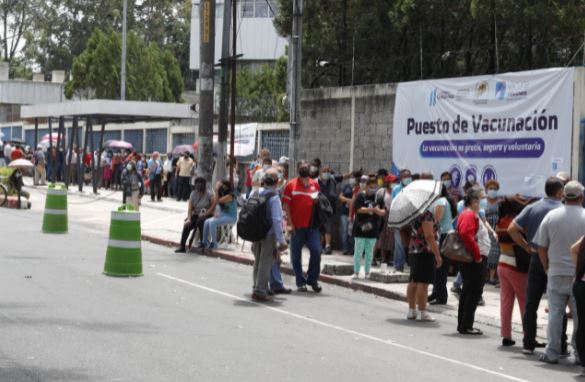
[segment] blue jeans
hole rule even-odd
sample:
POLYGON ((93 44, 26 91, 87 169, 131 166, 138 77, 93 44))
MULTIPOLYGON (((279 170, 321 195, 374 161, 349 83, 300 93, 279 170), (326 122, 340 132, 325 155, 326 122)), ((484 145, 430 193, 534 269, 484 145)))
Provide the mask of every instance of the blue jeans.
POLYGON ((291 261, 295 275, 297 287, 301 287, 307 284, 312 285, 318 282, 318 280, 320 273, 321 247, 320 234, 319 229, 301 228, 295 230, 291 238, 291 261), (302 263, 302 248, 306 244, 310 252, 310 257, 307 277, 303 274, 302 263))
POLYGON ((350 250, 350 236, 348 231, 349 225, 349 219, 348 215, 342 215, 344 214, 340 215, 340 236, 342 243, 342 251, 347 254, 350 250))
POLYGON ((397 268, 403 268, 406 261, 406 255, 403 247, 399 230, 395 230, 394 233, 395 242, 394 255, 394 267, 397 268))
POLYGON ((206 220, 203 227, 203 234, 201 240, 203 245, 207 247, 215 247, 217 244, 217 231, 218 227, 226 225, 235 224, 236 222, 236 218, 229 216, 225 215, 221 215, 218 217, 213 217, 206 220), (209 242, 209 237, 211 234, 211 239, 209 242))
POLYGON ((463 281, 462 277, 461 272, 458 272, 456 278, 453 283, 453 286, 459 288, 461 288, 463 283, 463 281))
POLYGON ((560 358, 561 348, 561 342, 563 334, 563 318, 565 314, 567 303, 571 304, 574 326, 572 338, 571 342, 574 350, 576 348, 576 332, 575 330, 578 326, 577 310, 574 297, 572 293, 573 280, 574 276, 548 276, 547 288, 547 292, 549 307, 549 317, 547 329, 547 340, 546 355, 549 360, 556 361, 560 358))
POLYGON ((276 261, 274 261, 271 269, 269 283, 270 289, 273 290, 283 289, 284 288, 284 284, 282 279, 282 275, 280 269, 280 264, 276 261))

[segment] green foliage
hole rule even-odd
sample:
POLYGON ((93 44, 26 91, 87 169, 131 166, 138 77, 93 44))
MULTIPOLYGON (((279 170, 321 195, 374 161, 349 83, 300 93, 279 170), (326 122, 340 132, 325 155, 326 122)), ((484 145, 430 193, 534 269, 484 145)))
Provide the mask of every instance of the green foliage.
MULTIPOLYGON (((421 47, 422 51, 422 78, 436 78, 486 74, 567 65, 582 44, 585 27, 585 1, 564 2, 544 0, 463 0, 459 1, 437 0, 337 0, 333 1, 306 1, 303 16, 303 87, 311 87, 416 80, 421 78, 421 47), (327 61, 330 65, 324 67, 316 65, 316 61, 327 61)), ((280 10, 274 24, 281 36, 290 36, 292 21, 292 0, 278 0, 280 10)), ((581 54, 572 65, 581 64, 581 54)))
POLYGON ((286 94, 287 57, 285 56, 279 58, 274 66, 262 65, 258 70, 244 69, 238 71, 237 78, 237 110, 240 117, 249 120, 260 122, 278 122, 287 121, 289 117, 283 103, 283 98, 286 94))
MULTIPOLYGON (((179 66, 172 53, 166 50, 161 50, 155 43, 147 44, 138 37, 136 33, 130 32, 127 39, 127 82, 126 99, 131 100, 147 100, 167 102, 180 102, 183 83, 179 66)), ((120 94, 121 42, 121 33, 110 31, 106 34, 97 28, 88 41, 86 49, 73 61, 72 78, 65 86, 65 96, 70 99, 74 96, 82 98, 89 98, 93 96, 102 99, 118 99, 120 94)))

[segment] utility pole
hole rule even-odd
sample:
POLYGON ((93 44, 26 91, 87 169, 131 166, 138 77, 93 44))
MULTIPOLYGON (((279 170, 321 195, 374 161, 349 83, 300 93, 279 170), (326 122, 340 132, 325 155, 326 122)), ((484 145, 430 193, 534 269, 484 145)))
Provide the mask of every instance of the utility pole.
POLYGON ((302 55, 301 48, 302 24, 303 0, 293 0, 293 26, 290 46, 291 46, 290 58, 291 62, 290 67, 290 92, 291 96, 290 105, 290 122, 289 145, 289 174, 292 175, 296 173, 297 156, 296 149, 296 139, 299 134, 300 124, 300 107, 301 77, 301 69, 302 55))
POLYGON ((231 59, 231 117, 230 115, 231 123, 230 144, 229 181, 235 188, 234 181, 234 176, 233 178, 235 159, 234 161, 235 135, 236 111, 236 87, 237 79, 236 75, 237 65, 237 13, 237 0, 233 0, 232 7, 232 44, 233 56, 231 59))
POLYGON ((198 152, 199 159, 198 174, 203 177, 210 183, 212 179, 213 138, 214 66, 215 26, 215 16, 216 0, 202 0, 200 4, 200 67, 199 74, 200 90, 199 137, 200 144, 198 152))
POLYGON ((122 41, 121 76, 121 80, 120 99, 124 102, 126 95, 126 58, 127 36, 127 9, 128 3, 127 5, 128 0, 124 0, 123 7, 122 35, 122 41))
MULTIPOLYGON (((232 0, 224 0, 223 19, 222 42, 221 67, 221 86, 219 118, 218 124, 219 128, 218 143, 219 141, 219 151, 217 157, 217 170, 216 174, 218 179, 225 179, 225 174, 226 170, 225 159, 227 151, 228 117, 228 100, 229 94, 228 89, 229 73, 230 67, 229 63, 230 51, 230 36, 232 5, 232 0)), ((235 56, 234 52, 231 56, 235 56)))
POLYGON ((583 52, 583 56, 582 65, 585 66, 585 33, 584 31, 583 47, 582 45, 583 52))

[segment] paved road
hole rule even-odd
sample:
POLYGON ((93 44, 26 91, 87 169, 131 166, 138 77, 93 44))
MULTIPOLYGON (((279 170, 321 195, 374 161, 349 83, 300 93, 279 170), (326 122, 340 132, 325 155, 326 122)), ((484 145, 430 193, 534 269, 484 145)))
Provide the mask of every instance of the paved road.
POLYGON ((191 255, 174 256, 166 248, 144 243, 143 250, 145 277, 131 279, 102 276, 107 231, 88 225, 75 225, 67 235, 45 235, 40 233, 42 215, 37 212, 1 209, 0 217, 0 381, 270 381, 274 380, 345 381, 405 380, 410 381, 533 381, 572 380, 579 369, 570 365, 548 366, 521 355, 519 346, 507 351, 500 348, 497 329, 485 328, 487 334, 479 339, 456 335, 454 319, 441 315, 433 325, 405 321, 406 304, 326 285, 322 294, 293 294, 264 305, 249 302, 252 268, 219 260, 191 255))

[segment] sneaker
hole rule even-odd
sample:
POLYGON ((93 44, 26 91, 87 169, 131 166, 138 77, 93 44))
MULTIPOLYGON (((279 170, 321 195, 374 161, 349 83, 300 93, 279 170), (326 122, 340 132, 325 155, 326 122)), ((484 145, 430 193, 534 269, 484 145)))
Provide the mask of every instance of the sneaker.
POLYGON ((482 296, 481 298, 480 296, 480 299, 478 303, 478 306, 485 306, 486 304, 485 305, 485 301, 482 296))
POLYGON ((387 273, 388 267, 389 266, 385 263, 382 263, 380 268, 380 272, 384 274, 387 273))
POLYGON ((298 293, 299 292, 307 292, 308 290, 306 285, 304 285, 297 288, 298 293))
POLYGON ((332 250, 330 246, 326 246, 324 250, 324 254, 326 255, 330 255, 332 254, 332 250))
POLYGON ((417 316, 417 311, 414 309, 409 309, 409 311, 406 318, 409 320, 416 320, 417 316))
POLYGON ((359 279, 359 274, 355 273, 352 275, 352 279, 359 279))
POLYGON ((524 347, 522 350, 522 354, 529 355, 533 355, 534 353, 534 349, 532 349, 524 347))
POLYGON ((450 290, 453 293, 460 295, 462 291, 461 288, 462 287, 452 286, 450 290))
POLYGON ((292 293, 292 289, 283 287, 281 288, 275 289, 272 291, 275 295, 280 294, 290 294, 292 293))
POLYGON ((175 250, 174 253, 186 253, 186 249, 184 248, 179 248, 175 250))
POLYGON ((510 338, 503 338, 502 341, 502 346, 508 347, 510 346, 514 346, 516 342, 510 338))
POLYGON ((544 342, 540 342, 536 341, 535 344, 535 348, 545 348, 547 344, 544 342))
POLYGON ((370 273, 365 273, 365 278, 367 281, 370 277, 370 273))
POLYGON ((266 295, 261 295, 254 293, 252 294, 252 298, 254 301, 261 302, 267 302, 272 300, 272 298, 270 296, 266 295))
POLYGON ((550 364, 558 364, 558 360, 551 360, 546 354, 542 354, 539 356, 539 360, 542 362, 544 362, 550 364))

